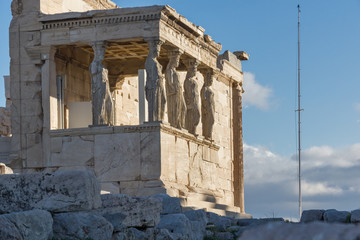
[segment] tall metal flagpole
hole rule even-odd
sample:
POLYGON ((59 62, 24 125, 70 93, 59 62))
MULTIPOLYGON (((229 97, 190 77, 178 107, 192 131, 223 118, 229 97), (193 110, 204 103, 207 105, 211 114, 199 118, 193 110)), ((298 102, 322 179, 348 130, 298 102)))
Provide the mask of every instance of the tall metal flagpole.
POLYGON ((298 109, 296 110, 298 113, 298 169, 299 197, 298 202, 299 200, 299 219, 301 218, 302 210, 302 202, 301 181, 301 111, 303 111, 303 109, 301 109, 301 99, 300 70, 300 11, 300 5, 298 5, 298 55, 298 109))

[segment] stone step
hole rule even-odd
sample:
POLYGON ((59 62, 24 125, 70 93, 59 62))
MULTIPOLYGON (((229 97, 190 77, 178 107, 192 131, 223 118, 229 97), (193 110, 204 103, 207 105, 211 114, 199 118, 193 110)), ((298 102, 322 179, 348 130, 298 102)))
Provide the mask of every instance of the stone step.
POLYGON ((240 213, 240 208, 238 207, 234 207, 222 204, 220 204, 212 202, 199 200, 195 198, 188 198, 182 200, 183 209, 184 211, 196 209, 202 209, 206 211, 215 213, 223 216, 227 216, 237 218, 252 218, 252 216, 248 214, 240 213), (202 206, 200 207, 194 207, 196 206, 202 206))

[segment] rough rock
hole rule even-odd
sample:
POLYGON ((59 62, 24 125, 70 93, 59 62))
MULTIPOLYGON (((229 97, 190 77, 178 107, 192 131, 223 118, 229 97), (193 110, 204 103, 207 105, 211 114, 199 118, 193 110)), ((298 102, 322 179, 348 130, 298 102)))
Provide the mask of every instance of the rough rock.
POLYGON ((181 239, 187 239, 196 240, 195 236, 193 236, 192 232, 191 223, 187 217, 183 214, 174 214, 162 215, 159 223, 156 227, 155 229, 167 229, 176 239, 182 236, 183 238, 181 239))
POLYGON ((209 238, 212 238, 214 236, 214 232, 209 230, 206 230, 206 232, 205 236, 209 238))
POLYGON ((0 135, 5 136, 10 136, 11 132, 11 115, 10 111, 6 108, 0 107, 0 135))
POLYGON ((284 219, 282 218, 262 218, 258 219, 237 219, 237 225, 240 226, 252 226, 252 227, 261 225, 266 224, 270 222, 284 222, 284 219))
POLYGON ((191 235, 194 237, 191 239, 196 239, 200 240, 204 239, 204 237, 206 234, 206 226, 203 226, 203 223, 199 221, 190 221, 191 227, 191 235))
POLYGON ((103 217, 112 224, 114 228, 114 232, 118 232, 123 231, 126 227, 123 223, 123 221, 126 217, 126 215, 122 213, 115 213, 111 214, 105 214, 103 217))
POLYGON ((147 240, 175 240, 176 238, 166 229, 159 229, 149 228, 148 230, 147 228, 146 234, 147 240))
POLYGON ((206 212, 203 210, 191 210, 193 211, 188 211, 183 214, 191 221, 197 221, 199 222, 201 227, 204 228, 205 228, 208 222, 206 215, 206 212))
POLYGON ((339 223, 345 223, 349 221, 350 219, 350 212, 344 211, 338 211, 334 209, 330 209, 325 211, 323 216, 325 222, 334 223, 338 222, 339 223))
MULTIPOLYGON (((243 232, 249 229, 253 228, 270 223, 275 223, 277 222, 284 223, 284 219, 282 218, 262 218, 260 219, 238 219, 237 221, 237 225, 240 227, 237 232, 234 233, 236 237, 237 236, 241 236, 243 232)), ((232 228, 231 226, 230 228, 232 228)))
POLYGON ((276 223, 271 223, 247 230, 242 235, 238 240, 316 240, 355 240, 360 238, 360 229, 358 226, 349 224, 332 224, 321 222, 313 222, 306 224, 296 224, 282 223, 278 222, 276 223))
POLYGON ((128 227, 154 227, 159 223, 160 219, 160 214, 162 207, 161 200, 156 198, 148 197, 132 198, 128 196, 121 194, 107 194, 101 195, 102 203, 102 208, 96 211, 103 215, 107 214, 120 213, 124 214, 126 216, 122 223, 128 227))
POLYGON ((300 222, 305 223, 317 221, 322 221, 323 219, 323 215, 325 211, 326 210, 305 210, 307 211, 303 211, 302 213, 300 222))
POLYGON ((226 229, 227 228, 231 226, 231 219, 227 217, 222 216, 218 216, 220 215, 214 213, 208 212, 207 215, 208 222, 214 224, 217 231, 225 231, 226 229))
POLYGON ((234 233, 239 231, 241 228, 240 226, 229 226, 231 227, 227 228, 227 231, 230 232, 234 233))
POLYGON ((39 240, 46 240, 51 238, 52 236, 53 219, 50 213, 46 211, 42 210, 33 210, 29 211, 8 214, 0 215, 0 239, 8 240, 17 239, 30 240, 34 239, 39 240))
POLYGON ((232 240, 234 239, 234 235, 232 233, 228 232, 215 232, 214 236, 215 236, 216 239, 227 240, 232 240))
POLYGON ((13 170, 9 167, 4 164, 5 163, 0 163, 0 175, 3 174, 13 174, 13 170))
POLYGON ((181 202, 180 204, 180 199, 175 197, 170 197, 169 195, 165 194, 157 194, 159 195, 155 195, 154 198, 158 198, 162 200, 162 210, 161 214, 172 214, 181 213, 182 211, 181 202))
POLYGON ((112 237, 112 240, 136 240, 136 239, 133 232, 126 228, 126 229, 123 230, 125 231, 114 233, 112 237))
POLYGON ((139 230, 135 228, 130 228, 129 230, 135 238, 137 240, 147 240, 146 233, 139 230))
POLYGON ((15 175, 0 175, 0 213, 5 213, 22 211, 34 209, 41 209, 53 212, 61 212, 87 210, 97 208, 101 206, 100 191, 99 185, 94 174, 88 171, 63 171, 65 172, 45 173, 38 173, 15 175))
POLYGON ((246 226, 255 225, 255 224, 257 225, 259 221, 259 219, 238 219, 237 221, 237 225, 240 226, 246 226))
POLYGON ((54 220, 53 231, 55 239, 81 239, 104 240, 111 239, 113 232, 113 226, 103 217, 86 213, 60 213, 54 215, 54 220))
POLYGON ((360 223, 360 209, 356 209, 358 210, 353 210, 351 213, 351 223, 360 223))

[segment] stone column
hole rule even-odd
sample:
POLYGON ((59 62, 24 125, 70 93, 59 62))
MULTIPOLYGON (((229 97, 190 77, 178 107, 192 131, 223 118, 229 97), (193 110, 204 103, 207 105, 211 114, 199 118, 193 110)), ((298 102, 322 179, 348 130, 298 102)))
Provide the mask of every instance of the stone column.
POLYGON ((92 82, 92 104, 93 126, 112 125, 113 123, 113 103, 112 96, 110 90, 108 75, 108 71, 103 64, 104 57, 106 48, 105 42, 96 42, 92 44, 94 52, 94 59, 90 66, 90 71, 92 82))
POLYGON ((168 116, 168 120, 171 126, 175 127, 180 129, 185 127, 185 123, 186 107, 184 99, 183 90, 180 80, 179 73, 175 70, 179 65, 181 53, 179 50, 168 51, 169 61, 165 72, 166 86, 167 110, 168 116))
POLYGON ((187 112, 186 110, 185 124, 185 128, 190 132, 188 133, 196 134, 196 129, 199 123, 200 119, 199 95, 196 73, 199 62, 195 59, 190 60, 186 61, 187 70, 187 74, 184 83, 184 96, 187 112))
POLYGON ((208 69, 201 71, 204 77, 204 84, 202 88, 200 93, 201 97, 201 111, 202 131, 203 135, 206 139, 211 140, 212 136, 213 128, 215 120, 215 109, 214 92, 211 88, 211 87, 213 83, 214 74, 214 70, 212 69, 208 69))
POLYGON ((42 150, 44 162, 43 167, 48 165, 50 162, 50 130, 58 128, 58 108, 56 82, 56 73, 55 52, 55 48, 51 47, 47 48, 43 48, 41 52, 42 59, 45 63, 42 65, 41 82, 41 86, 43 115, 42 146, 42 150))
POLYGON ((244 202, 244 183, 243 152, 243 144, 242 121, 242 94, 243 92, 242 83, 235 82, 232 89, 233 95, 232 93, 233 103, 233 136, 234 170, 234 206, 240 207, 241 213, 245 213, 244 202))
POLYGON ((159 121, 163 121, 164 119, 165 108, 166 100, 165 96, 164 79, 162 72, 162 65, 158 62, 157 58, 159 57, 160 53, 161 46, 163 42, 159 40, 148 40, 149 49, 149 53, 145 63, 146 75, 147 73, 145 89, 146 98, 148 102, 148 121, 150 122, 159 121))
POLYGON ((139 103, 139 125, 143 124, 148 121, 148 105, 147 101, 144 100, 146 99, 145 92, 146 72, 146 70, 144 69, 139 69, 138 72, 138 85, 139 103))

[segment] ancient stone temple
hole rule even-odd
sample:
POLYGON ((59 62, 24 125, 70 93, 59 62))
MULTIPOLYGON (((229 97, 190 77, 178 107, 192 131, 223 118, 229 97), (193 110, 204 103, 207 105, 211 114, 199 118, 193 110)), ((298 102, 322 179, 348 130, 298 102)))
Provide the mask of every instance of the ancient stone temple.
POLYGON ((192 23, 168 6, 156 6, 129 8, 120 8, 108 0, 13 0, 11 5, 13 17, 10 28, 10 52, 11 148, 5 163, 17 172, 55 171, 85 169, 93 171, 101 183, 102 190, 114 193, 124 193, 132 196, 151 195, 162 193, 181 198, 185 207, 204 208, 221 214, 244 213, 242 118, 242 90, 243 75, 240 62, 249 58, 245 52, 225 52, 221 55, 222 46, 205 33, 203 28, 192 23))

